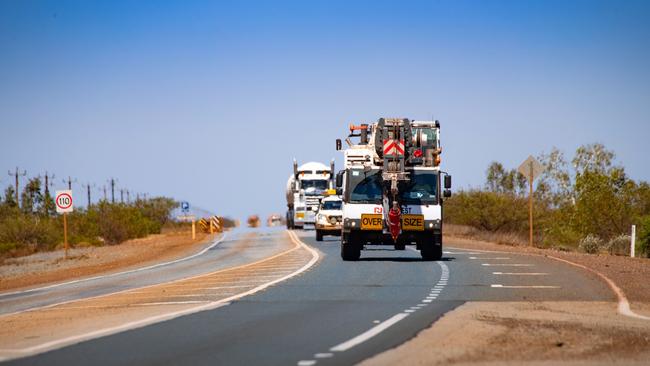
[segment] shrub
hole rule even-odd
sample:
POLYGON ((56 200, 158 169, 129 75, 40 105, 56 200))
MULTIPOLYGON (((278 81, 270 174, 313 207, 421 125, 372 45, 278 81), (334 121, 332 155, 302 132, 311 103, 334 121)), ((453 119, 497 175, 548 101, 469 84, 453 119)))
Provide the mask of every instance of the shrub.
POLYGON ((628 256, 630 255, 630 250, 631 236, 624 234, 618 236, 611 239, 605 246, 609 253, 613 255, 617 255, 628 256))
POLYGON ((650 257, 650 215, 642 218, 639 226, 637 232, 636 244, 635 248, 637 252, 637 256, 641 256, 650 257))
POLYGON ((598 237, 591 234, 581 240, 579 244, 579 249, 587 253, 591 254, 595 254, 599 252, 603 246, 603 240, 598 237))

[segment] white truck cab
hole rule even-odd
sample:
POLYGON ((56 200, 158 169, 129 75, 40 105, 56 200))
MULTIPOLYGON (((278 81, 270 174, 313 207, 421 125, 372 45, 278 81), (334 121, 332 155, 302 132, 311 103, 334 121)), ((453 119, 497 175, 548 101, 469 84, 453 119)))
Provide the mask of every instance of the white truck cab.
POLYGON ((332 180, 334 169, 334 162, 332 161, 329 167, 321 163, 315 162, 309 162, 299 166, 294 159, 293 167, 294 173, 288 177, 286 191, 287 207, 286 220, 288 229, 301 229, 308 225, 314 225, 316 220, 316 213, 320 200, 324 197, 324 193, 333 186, 332 180))
MULTIPOLYGON (((403 250, 408 245, 415 244, 425 260, 436 260, 442 257, 442 238, 443 198, 451 195, 451 177, 440 170, 440 124, 436 121, 413 121, 406 119, 382 119, 376 123, 350 127, 351 134, 347 137, 360 137, 359 143, 351 146, 345 150, 345 169, 337 174, 336 185, 342 191, 343 209, 343 224, 341 242, 341 255, 344 260, 359 260, 361 250, 368 245, 391 245, 397 250, 403 250), (441 183, 444 175, 444 190, 441 183)), ((341 149, 341 142, 337 139, 337 150, 341 149)))

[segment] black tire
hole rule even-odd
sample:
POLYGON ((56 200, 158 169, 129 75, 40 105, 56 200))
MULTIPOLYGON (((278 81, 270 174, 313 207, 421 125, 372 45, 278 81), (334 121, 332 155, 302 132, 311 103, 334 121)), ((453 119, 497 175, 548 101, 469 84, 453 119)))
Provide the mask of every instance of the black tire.
POLYGON ((401 251, 406 249, 406 244, 402 243, 398 243, 400 242, 394 244, 394 249, 397 250, 401 251))
POLYGON ((353 243, 346 241, 342 238, 341 243, 341 258, 345 261, 356 261, 360 259, 361 246, 359 244, 353 243))
POLYGON ((437 245, 433 243, 428 243, 427 245, 423 245, 420 250, 422 258, 427 261, 439 261, 442 257, 442 245, 437 245))
POLYGON ((319 242, 323 241, 323 233, 319 230, 317 228, 316 233, 316 240, 319 242))

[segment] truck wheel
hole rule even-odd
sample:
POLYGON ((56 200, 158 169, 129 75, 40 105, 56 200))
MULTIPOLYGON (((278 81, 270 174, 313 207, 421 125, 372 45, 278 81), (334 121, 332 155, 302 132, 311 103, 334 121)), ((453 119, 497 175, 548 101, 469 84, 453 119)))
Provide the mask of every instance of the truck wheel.
POLYGON ((397 250, 405 250, 406 248, 406 244, 402 243, 398 243, 400 242, 394 244, 394 249, 397 250))
POLYGON ((442 257, 442 245, 436 245, 432 243, 428 243, 427 245, 423 245, 420 250, 422 258, 427 261, 436 261, 441 259, 442 257))
POLYGON ((316 240, 319 242, 323 241, 323 233, 319 230, 317 228, 316 233, 316 240))
POLYGON ((341 245, 341 256, 344 261, 355 261, 359 260, 360 256, 361 247, 359 244, 346 241, 342 238, 341 245))

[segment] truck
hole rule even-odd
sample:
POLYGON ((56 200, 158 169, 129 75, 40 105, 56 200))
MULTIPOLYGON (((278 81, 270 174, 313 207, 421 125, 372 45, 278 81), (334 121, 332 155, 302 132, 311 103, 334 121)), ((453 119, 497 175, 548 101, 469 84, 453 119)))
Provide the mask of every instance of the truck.
POLYGON ((309 162, 299 166, 294 158, 293 165, 293 173, 289 176, 286 186, 286 199, 287 203, 286 222, 288 229, 304 229, 306 225, 314 225, 316 212, 320 201, 327 190, 333 188, 334 166, 334 161, 332 160, 329 168, 324 164, 316 162, 309 162))
MULTIPOLYGON (((343 203, 342 212, 341 258, 346 261, 358 260, 363 249, 369 245, 391 245, 396 250, 404 250, 407 245, 415 245, 424 260, 439 260, 442 256, 442 244, 443 206, 444 199, 451 196, 451 175, 441 170, 440 122, 436 121, 417 121, 406 118, 380 118, 377 122, 350 127, 350 133, 345 140, 349 146, 344 152, 345 167, 336 176, 336 187, 341 192, 343 203), (359 138, 358 144, 353 143, 351 138, 359 138)), ((336 139, 336 149, 342 150, 341 139, 336 139)))
POLYGON ((316 229, 316 241, 322 241, 325 235, 336 236, 341 236, 342 222, 342 201, 340 196, 336 195, 336 189, 330 189, 327 193, 325 198, 321 199, 316 216, 315 230, 316 229))

